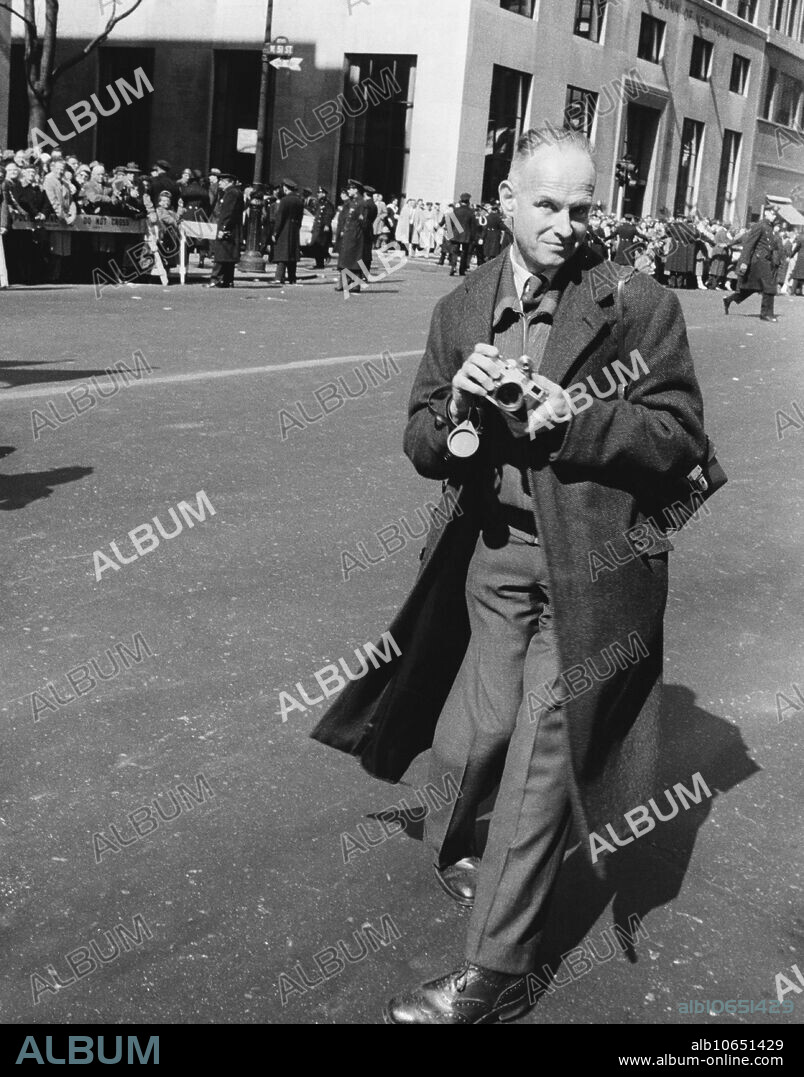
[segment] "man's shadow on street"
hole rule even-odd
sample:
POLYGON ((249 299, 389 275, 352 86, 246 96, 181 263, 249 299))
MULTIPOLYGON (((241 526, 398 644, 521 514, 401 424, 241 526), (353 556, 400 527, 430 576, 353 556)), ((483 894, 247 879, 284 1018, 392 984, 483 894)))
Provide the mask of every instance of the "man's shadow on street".
MULTIPOLYGON (((590 865, 586 850, 579 844, 565 857, 544 929, 544 942, 537 965, 557 972, 562 955, 581 944, 612 901, 612 919, 627 935, 636 936, 636 928, 628 926, 636 914, 640 924, 651 910, 665 906, 679 895, 688 870, 698 833, 708 817, 716 797, 727 792, 762 769, 752 760, 739 728, 728 721, 695 705, 695 693, 680 684, 663 686, 663 714, 658 755, 659 784, 653 798, 663 814, 673 809, 663 791, 680 783, 691 790, 693 774, 700 773, 712 795, 684 809, 684 802, 671 792, 680 809, 673 819, 663 822, 653 816, 656 828, 607 857, 607 880, 598 879, 590 865)), ((627 938, 620 943, 629 961, 636 963, 638 954, 627 938)), ((624 820, 609 820, 619 835, 631 835, 624 820)), ((600 836, 612 841, 606 830, 600 836)))
MULTIPOLYGON (((681 801, 677 816, 665 822, 657 820, 654 829, 607 856, 607 880, 596 877, 585 849, 577 842, 564 859, 543 932, 544 941, 534 972, 545 966, 555 974, 561 963, 561 956, 581 944, 612 901, 613 922, 623 929, 621 945, 629 960, 635 964, 638 953, 623 935, 636 936, 636 929, 628 925, 636 913, 640 923, 651 910, 662 907, 678 896, 688 869, 699 830, 708 817, 715 797, 727 792, 762 769, 751 758, 739 729, 728 721, 695 705, 695 693, 682 685, 663 686, 661 735, 658 747, 658 785, 653 797, 663 815, 673 809, 663 791, 681 783, 691 792, 693 774, 700 772, 713 797, 701 793, 701 803, 685 809, 681 801)), ((424 824, 421 814, 401 812, 394 813, 404 822, 407 836, 421 841, 424 824)), ((478 843, 483 849, 488 831, 488 819, 481 819, 477 828, 478 843)), ((613 829, 621 836, 631 836, 624 819, 610 819, 613 829)), ((613 844, 605 828, 600 836, 613 844)))
MULTIPOLYGON (((71 466, 40 472, 21 473, 13 475, 0 475, 0 511, 9 511, 23 508, 34 501, 50 496, 55 486, 78 480, 92 474, 93 467, 71 466)), ((15 451, 13 447, 0 445, 0 459, 15 451)))

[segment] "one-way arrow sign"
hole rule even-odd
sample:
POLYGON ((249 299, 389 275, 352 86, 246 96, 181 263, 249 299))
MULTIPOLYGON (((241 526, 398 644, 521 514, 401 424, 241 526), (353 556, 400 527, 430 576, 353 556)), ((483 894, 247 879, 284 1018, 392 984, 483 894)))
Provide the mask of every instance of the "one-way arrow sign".
POLYGON ((270 61, 270 65, 277 69, 285 69, 293 71, 300 71, 301 69, 302 58, 297 57, 289 58, 282 58, 278 57, 270 61))

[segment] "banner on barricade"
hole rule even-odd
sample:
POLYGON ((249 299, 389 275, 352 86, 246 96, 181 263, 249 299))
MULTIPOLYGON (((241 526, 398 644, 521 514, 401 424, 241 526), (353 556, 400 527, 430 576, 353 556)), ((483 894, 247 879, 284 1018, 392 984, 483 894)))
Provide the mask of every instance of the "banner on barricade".
POLYGON ((79 215, 71 225, 59 220, 47 220, 35 222, 28 220, 16 220, 12 222, 12 227, 17 230, 32 230, 41 228, 47 231, 59 231, 69 233, 81 232, 102 233, 145 234, 147 230, 147 223, 145 219, 137 219, 97 215, 79 215))

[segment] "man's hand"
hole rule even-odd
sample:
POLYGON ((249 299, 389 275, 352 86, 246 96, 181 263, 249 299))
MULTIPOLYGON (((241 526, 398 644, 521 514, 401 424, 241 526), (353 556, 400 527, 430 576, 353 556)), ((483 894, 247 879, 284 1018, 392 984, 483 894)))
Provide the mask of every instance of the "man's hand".
POLYGON ((472 400, 472 396, 487 397, 501 377, 500 352, 496 347, 483 343, 478 343, 474 351, 454 376, 452 382, 452 397, 450 403, 450 412, 455 422, 462 422, 468 415, 471 408, 476 402, 472 400))
POLYGON ((538 431, 549 429, 557 422, 568 422, 572 415, 569 398, 565 390, 558 384, 537 373, 531 373, 531 378, 535 384, 547 394, 547 399, 538 404, 530 398, 526 397, 526 401, 528 429, 532 438, 538 431))

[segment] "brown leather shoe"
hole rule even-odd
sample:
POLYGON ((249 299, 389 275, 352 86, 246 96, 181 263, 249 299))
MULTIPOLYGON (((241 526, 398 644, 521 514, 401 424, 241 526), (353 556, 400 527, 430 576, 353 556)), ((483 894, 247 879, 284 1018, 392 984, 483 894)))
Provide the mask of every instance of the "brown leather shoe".
POLYGON ((435 867, 436 875, 441 886, 451 898, 464 907, 473 907, 476 892, 480 861, 478 857, 465 857, 457 862, 442 869, 435 867))
POLYGON ((444 977, 424 984, 409 993, 396 996, 389 1001, 383 1013, 386 1023, 399 1024, 446 1024, 451 1025, 484 1024, 511 1021, 530 1010, 525 976, 501 973, 466 963, 462 968, 444 977))

